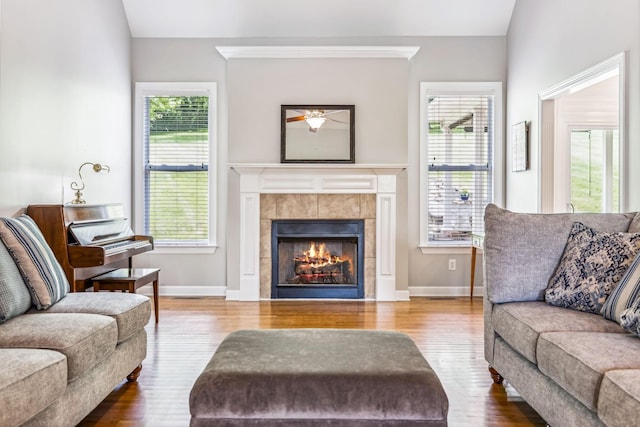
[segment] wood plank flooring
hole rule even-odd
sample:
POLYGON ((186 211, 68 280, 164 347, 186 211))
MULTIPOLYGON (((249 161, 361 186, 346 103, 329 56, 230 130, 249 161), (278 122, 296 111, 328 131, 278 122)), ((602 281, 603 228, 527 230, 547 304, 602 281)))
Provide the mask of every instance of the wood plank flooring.
POLYGON ((188 403, 189 390, 223 338, 233 330, 255 328, 347 328, 393 330, 407 334, 412 337, 442 382, 450 402, 448 421, 450 427, 463 426, 543 426, 547 425, 511 386, 493 385, 483 355, 483 333, 482 298, 456 298, 448 299, 414 298, 409 302, 321 301, 298 301, 228 302, 221 298, 178 298, 160 297, 160 318, 157 326, 152 319, 147 326, 148 351, 138 383, 121 383, 79 426, 188 426, 190 417, 188 403))

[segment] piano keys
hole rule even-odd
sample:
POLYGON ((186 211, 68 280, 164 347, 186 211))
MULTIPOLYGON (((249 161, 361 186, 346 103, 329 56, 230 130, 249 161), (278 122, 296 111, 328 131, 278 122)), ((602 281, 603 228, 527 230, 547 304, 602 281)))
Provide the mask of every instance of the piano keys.
POLYGON ((134 234, 125 218, 122 203, 96 205, 30 205, 27 209, 27 215, 34 219, 64 270, 66 274, 73 292, 83 291, 91 286, 91 278, 119 268, 132 268, 132 256, 153 250, 153 237, 134 234))

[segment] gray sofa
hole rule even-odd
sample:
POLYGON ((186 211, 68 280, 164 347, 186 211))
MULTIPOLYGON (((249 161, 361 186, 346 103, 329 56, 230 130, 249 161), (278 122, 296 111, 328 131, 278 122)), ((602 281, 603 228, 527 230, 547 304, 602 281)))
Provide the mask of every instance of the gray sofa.
POLYGON ((144 329, 150 318, 151 304, 147 297, 136 294, 86 292, 69 294, 45 311, 33 310, 10 319, 0 325, 0 399, 0 426, 74 426, 88 414, 127 376, 131 374, 130 381, 136 381, 142 361, 146 355, 146 333, 144 329))
POLYGON ((553 427, 616 426, 622 427, 637 425, 640 412, 640 338, 623 330, 617 322, 606 320, 603 316, 550 305, 544 302, 545 289, 561 258, 573 223, 578 221, 597 230, 608 232, 636 231, 637 221, 635 214, 532 214, 515 213, 490 204, 485 211, 485 242, 484 263, 485 295, 484 300, 485 356, 495 382, 500 383, 503 379, 510 383, 533 408, 553 427))
POLYGON ((88 414, 126 377, 130 381, 136 381, 148 346, 144 327, 150 319, 151 305, 147 297, 135 294, 82 292, 69 294, 69 284, 61 267, 36 224, 27 215, 16 218, 0 218, 0 362, 0 426, 75 426, 88 414))

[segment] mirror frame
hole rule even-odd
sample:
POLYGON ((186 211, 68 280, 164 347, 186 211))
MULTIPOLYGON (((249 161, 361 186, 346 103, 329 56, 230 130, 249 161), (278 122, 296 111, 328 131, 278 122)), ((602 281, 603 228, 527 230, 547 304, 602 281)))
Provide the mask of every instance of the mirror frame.
POLYGON ((281 163, 355 163, 355 105, 281 105, 281 163), (293 158, 287 157, 287 147, 300 142, 287 137, 286 129, 287 127, 287 111, 292 110, 349 110, 349 159, 331 158, 326 159, 302 158, 293 158))

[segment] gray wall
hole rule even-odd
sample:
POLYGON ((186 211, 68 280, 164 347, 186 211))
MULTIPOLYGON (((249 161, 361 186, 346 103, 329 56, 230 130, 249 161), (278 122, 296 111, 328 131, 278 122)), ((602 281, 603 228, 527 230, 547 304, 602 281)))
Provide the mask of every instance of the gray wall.
MULTIPOLYGON (((222 129, 219 138, 219 249, 215 254, 187 255, 147 255, 144 262, 158 264, 163 270, 165 283, 190 287, 228 285, 229 289, 238 290, 238 225, 237 175, 226 167, 226 163, 280 163, 280 104, 356 104, 356 163, 407 164, 409 168, 398 177, 398 217, 397 288, 404 291, 409 287, 436 287, 439 294, 467 293, 469 270, 468 250, 452 257, 459 258, 458 269, 452 274, 444 274, 450 255, 423 255, 417 248, 419 235, 419 85, 421 81, 503 81, 506 74, 506 46, 504 37, 444 37, 440 38, 351 39, 347 40, 312 39, 186 40, 162 39, 133 39, 133 81, 217 81, 219 89, 221 111, 228 109, 228 128, 222 129), (410 61, 397 59, 232 59, 226 62, 215 50, 215 46, 240 45, 297 45, 301 44, 394 45, 420 46, 418 54, 410 61)), ((219 118, 219 122, 223 127, 226 119, 219 118)))
MULTIPOLYGON (((141 257, 140 262, 163 267, 163 286, 236 288, 233 257, 237 240, 236 204, 229 196, 237 184, 226 166, 228 162, 279 162, 279 104, 317 102, 356 104, 358 163, 407 163, 408 169, 399 177, 398 214, 398 288, 433 294, 464 294, 469 279, 468 253, 423 255, 417 248, 419 227, 419 82, 424 81, 504 81, 506 97, 506 136, 511 124, 524 120, 532 122, 531 170, 521 173, 506 172, 506 206, 516 210, 535 211, 538 180, 537 97, 538 93, 622 51, 627 51, 629 165, 640 156, 640 123, 636 119, 640 111, 640 3, 628 0, 563 0, 518 0, 507 37, 379 38, 344 40, 241 39, 229 40, 195 39, 131 39, 121 3, 113 0, 59 0, 1 0, 0 31, 0 214, 11 215, 31 203, 61 203, 74 197, 67 185, 76 178, 77 167, 84 161, 104 162, 113 168, 109 175, 88 175, 85 196, 90 203, 121 201, 130 209, 131 188, 131 81, 215 81, 218 85, 219 106, 218 119, 218 233, 220 246, 215 254, 183 255, 155 254, 141 257), (303 43, 369 45, 380 44, 421 46, 413 60, 224 60, 215 49, 215 45, 298 44, 303 43), (446 267, 448 258, 458 258, 458 270, 450 273, 446 267), (248 112, 255 117, 247 124, 243 117, 248 112)), ((628 167, 630 189, 640 183, 640 169, 628 167)), ((640 209, 640 193, 630 193, 629 209, 640 209)))
POLYGON ((640 169, 635 165, 640 157, 640 87, 638 78, 640 71, 640 2, 625 0, 565 0, 560 2, 553 0, 517 0, 508 34, 508 68, 507 131, 511 124, 526 120, 531 122, 531 167, 529 171, 517 173, 507 172, 507 208, 521 211, 538 211, 537 199, 531 196, 537 193, 539 177, 538 93, 566 80, 622 52, 627 51, 627 93, 628 149, 626 158, 629 182, 629 197, 628 210, 640 210, 640 193, 632 190, 640 184, 640 169))
MULTIPOLYGON (((408 144, 409 148, 408 191, 409 196, 407 216, 408 220, 408 235, 406 243, 409 253, 409 283, 412 295, 468 295, 470 271, 470 248, 452 250, 443 254, 423 254, 419 247, 419 198, 420 184, 419 145, 420 135, 419 112, 420 108, 419 89, 420 82, 445 82, 450 81, 467 82, 504 82, 506 78, 506 39, 502 37, 444 37, 423 39, 420 51, 411 64, 408 94, 409 109, 408 124, 409 133, 408 144), (448 270, 448 259, 456 259, 457 268, 454 272, 448 270)), ((482 286, 481 259, 478 257, 475 285, 482 286)), ((507 86, 503 85, 503 94, 507 86)), ((475 295, 482 294, 476 291, 475 295)))
POLYGON ((131 100, 130 56, 131 40, 122 2, 109 0, 62 0, 53 2, 49 0, 3 0, 1 4, 0 43, 0 215, 13 215, 28 204, 43 203, 63 203, 74 198, 68 184, 77 179, 78 166, 85 161, 105 163, 112 168, 109 175, 96 174, 85 168, 86 184, 85 198, 89 203, 123 202, 128 212, 131 207, 131 150, 130 146, 131 100))
POLYGON ((280 104, 355 104, 356 130, 356 163, 406 163, 407 159, 407 110, 406 93, 409 62, 405 59, 231 59, 228 63, 229 109, 229 161, 233 163, 280 163, 280 104))
POLYGON ((187 253, 176 251, 168 253, 159 250, 152 253, 140 255, 135 258, 137 266, 153 266, 162 269, 161 293, 196 295, 214 292, 222 295, 227 282, 226 264, 227 248, 226 244, 227 224, 227 175, 226 171, 227 157, 227 103, 226 62, 215 49, 215 43, 209 39, 133 39, 132 54, 132 81, 137 82, 217 82, 218 101, 217 121, 218 125, 217 178, 217 232, 219 248, 213 253, 187 253))
MULTIPOLYGON (((280 104, 355 104, 356 145, 355 154, 357 163, 381 164, 407 164, 407 95, 409 62, 405 59, 289 59, 283 60, 267 59, 237 60, 231 59, 228 66, 229 108, 229 162, 234 163, 280 163, 280 104)), ((406 266, 407 247, 399 245, 396 258, 406 264, 397 269, 397 290, 407 290, 406 266)), ((229 287, 235 290, 239 280, 235 275, 238 262, 238 245, 229 245, 229 287)), ((397 197, 398 216, 406 219, 406 185, 400 184, 397 197)), ((239 204, 232 196, 229 200, 229 218, 239 218, 239 204)), ((235 221, 229 221, 229 232, 235 242, 239 237, 239 224, 235 221)), ((404 236, 405 222, 399 220, 400 225, 398 233, 404 236)), ((403 183, 404 172, 399 179, 403 183)))

